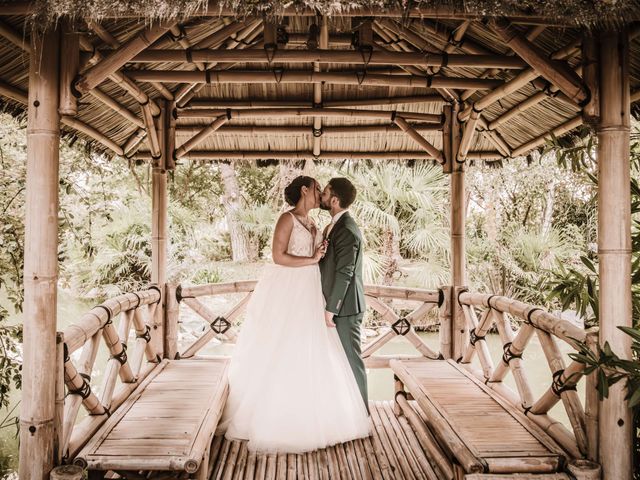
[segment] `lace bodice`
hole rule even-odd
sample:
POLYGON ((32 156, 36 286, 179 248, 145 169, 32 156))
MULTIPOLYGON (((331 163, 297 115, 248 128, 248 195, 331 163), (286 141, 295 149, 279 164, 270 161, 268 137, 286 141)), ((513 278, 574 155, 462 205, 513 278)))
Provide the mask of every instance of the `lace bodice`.
POLYGON ((289 212, 293 219, 293 228, 289 240, 287 251, 290 255, 309 257, 313 256, 315 249, 321 242, 322 233, 316 228, 316 232, 315 236, 297 219, 293 213, 289 212))

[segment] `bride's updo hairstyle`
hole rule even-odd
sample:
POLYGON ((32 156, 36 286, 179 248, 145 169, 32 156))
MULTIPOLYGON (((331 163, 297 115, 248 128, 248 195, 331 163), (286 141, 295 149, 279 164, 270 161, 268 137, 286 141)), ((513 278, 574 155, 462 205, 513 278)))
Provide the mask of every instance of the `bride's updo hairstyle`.
POLYGON ((302 195, 301 189, 303 186, 309 188, 313 188, 315 183, 315 179, 311 177, 302 175, 297 177, 285 188, 284 193, 284 197, 287 204, 291 206, 295 206, 299 201, 302 195))

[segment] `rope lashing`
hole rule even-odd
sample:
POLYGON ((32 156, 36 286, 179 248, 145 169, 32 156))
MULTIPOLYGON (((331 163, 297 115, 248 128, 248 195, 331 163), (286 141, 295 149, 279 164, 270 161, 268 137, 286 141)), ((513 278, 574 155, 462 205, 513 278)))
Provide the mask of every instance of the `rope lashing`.
POLYGON ((367 74, 366 70, 362 69, 358 69, 360 70, 356 70, 355 74, 358 82, 359 87, 363 82, 367 74))
POLYGON ((456 31, 452 30, 449 34, 447 41, 447 43, 455 47, 459 48, 463 45, 465 41, 465 37, 464 36, 459 40, 455 40, 455 35, 456 31))
POLYGON ((487 298, 487 302, 486 303, 488 308, 493 309, 495 308, 491 305, 491 300, 498 295, 491 295, 487 298))
POLYGON ((284 69, 282 67, 278 67, 273 69, 273 73, 276 84, 280 84, 281 81, 284 73, 284 69))
POLYGON ((551 388, 553 393, 559 398, 563 392, 566 391, 576 390, 576 385, 567 384, 567 382, 562 380, 562 376, 564 373, 564 369, 561 369, 553 373, 552 378, 552 383, 551 388))
POLYGON ((85 377, 81 373, 81 377, 83 382, 81 386, 75 389, 68 389, 68 395, 78 395, 84 400, 88 398, 91 394, 91 389, 90 385, 85 377))
POLYGON ((122 347, 122 351, 120 353, 111 355, 111 358, 116 360, 121 364, 119 365, 124 365, 127 361, 127 353, 126 355, 127 346, 125 343, 121 343, 122 347))
POLYGON ((281 44, 286 45, 289 41, 289 35, 284 26, 278 26, 276 30, 276 40, 278 44, 281 44))
POLYGON ((160 294, 160 298, 155 302, 153 303, 160 303, 162 297, 162 293, 160 288, 156 285, 152 285, 150 286, 149 286, 148 290, 155 290, 160 294))
POLYGON ((135 310, 136 309, 140 306, 141 300, 140 296, 135 292, 132 292, 132 294, 136 296, 137 302, 135 306, 131 308, 135 310))
POLYGON ((373 52, 373 47, 370 45, 361 45, 358 49, 361 55, 365 69, 367 67, 371 60, 373 52))
POLYGON ((264 48, 267 60, 269 65, 271 64, 275 55, 275 53, 277 49, 277 44, 272 43, 264 44, 264 48))
POLYGON ((410 332, 411 326, 410 322, 405 318, 404 317, 399 319, 394 323, 392 324, 392 328, 397 335, 399 335, 403 336, 410 332))
POLYGON ((316 128, 312 127, 312 132, 314 137, 320 137, 323 135, 323 131, 322 128, 316 128))
POLYGON ((107 320, 103 326, 102 328, 103 328, 107 325, 111 324, 112 322, 113 324, 112 319, 113 314, 110 308, 105 306, 105 305, 100 304, 102 305, 98 305, 94 308, 101 308, 107 312, 107 320))
POLYGON ((223 334, 231 328, 231 324, 224 316, 219 316, 211 322, 210 327, 215 333, 219 334, 223 334))
POLYGON ((149 343, 151 340, 150 328, 149 325, 145 325, 145 330, 144 332, 140 334, 136 334, 136 338, 140 339, 144 339, 146 343, 149 343))
POLYGON ((542 311, 543 309, 536 307, 535 307, 528 312, 525 320, 524 321, 525 324, 533 326, 534 328, 538 328, 537 326, 533 324, 531 318, 532 314, 536 311, 542 311))
POLYGON ((176 27, 179 31, 180 32, 176 35, 175 33, 174 35, 172 31, 167 32, 169 37, 175 42, 177 42, 187 37, 186 29, 185 29, 184 25, 177 25, 176 27))
POLYGON ((193 62, 193 59, 192 52, 191 48, 188 48, 184 50, 185 58, 186 62, 190 64, 194 63, 193 62))
POLYGON ((472 328, 470 331, 470 337, 469 341, 471 345, 475 347, 476 342, 481 340, 485 340, 486 335, 480 336, 476 334, 476 328, 472 328))
POLYGON ((509 366, 511 360, 516 359, 521 359, 522 357, 522 353, 518 354, 513 353, 511 350, 512 342, 508 342, 504 345, 503 350, 502 362, 509 366))

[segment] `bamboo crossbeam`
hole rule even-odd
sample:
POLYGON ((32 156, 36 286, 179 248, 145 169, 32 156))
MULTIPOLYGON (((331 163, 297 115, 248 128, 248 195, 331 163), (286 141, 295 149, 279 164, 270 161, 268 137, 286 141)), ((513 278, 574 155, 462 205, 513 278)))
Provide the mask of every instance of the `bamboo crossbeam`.
MULTIPOLYGON (((114 358, 122 355, 126 348, 122 342, 121 339, 112 323, 107 323, 103 326, 102 333, 103 337, 109 351, 114 358)), ((123 383, 130 383, 135 382, 135 377, 127 360, 119 366, 118 373, 123 383)))
POLYGON ((159 81, 164 82, 196 83, 211 84, 233 84, 242 83, 249 84, 260 83, 265 84, 310 83, 324 83, 350 85, 385 86, 431 88, 464 88, 487 89, 495 88, 503 84, 503 80, 493 79, 482 79, 435 76, 399 75, 372 74, 364 72, 322 72, 285 70, 279 71, 215 71, 209 70, 205 72, 193 71, 136 70, 129 70, 124 73, 132 79, 147 82, 159 81))
POLYGON ((482 128, 481 133, 486 136, 489 140, 497 149, 500 152, 506 157, 510 157, 512 155, 511 148, 499 133, 497 130, 490 129, 484 117, 480 115, 478 118, 478 126, 482 128))
POLYGON ((68 116, 61 116, 61 123, 70 127, 94 139, 118 155, 124 155, 124 150, 118 145, 106 136, 89 125, 81 121, 74 117, 68 116))
MULTIPOLYGON (((466 121, 470 115, 472 110, 482 111, 483 110, 499 100, 513 93, 537 78, 541 74, 533 68, 527 68, 513 78, 482 97, 470 105, 460 112, 459 117, 460 121, 466 121)), ((552 53, 550 57, 551 60, 563 60, 568 58, 578 51, 579 38, 552 53)))
MULTIPOLYGON (((532 413, 537 414, 542 414, 546 413, 558 403, 561 399, 553 390, 550 386, 534 404, 531 409, 532 413)), ((564 369, 564 372, 560 378, 560 381, 564 384, 571 387, 577 384, 583 375, 585 365, 579 362, 573 361, 568 367, 564 369)))
MULTIPOLYGON (((255 98, 242 100, 226 99, 204 98, 198 98, 190 101, 184 108, 208 108, 212 109, 229 108, 238 108, 255 107, 262 108, 266 107, 283 108, 298 108, 302 107, 313 108, 313 102, 306 100, 293 100, 289 99, 275 100, 264 100, 259 98, 255 98)), ((408 96, 353 99, 343 99, 329 100, 323 99, 322 106, 326 108, 337 107, 371 106, 388 105, 412 104, 435 103, 444 103, 444 99, 438 95, 417 95, 413 96, 408 96)))
POLYGON ((583 124, 584 120, 582 116, 578 115, 555 128, 515 148, 512 152, 512 156, 515 157, 526 154, 533 149, 543 145, 554 137, 559 137, 583 124))
POLYGON ((381 334, 365 346, 362 350, 362 358, 366 359, 372 355, 376 351, 386 344, 390 340, 396 336, 396 334, 391 328, 384 333, 381 334))
POLYGON ((16 31, 14 28, 3 21, 0 21, 0 36, 1 36, 8 40, 16 46, 28 53, 31 54, 32 52, 31 42, 29 37, 16 31))
POLYGON ((147 133, 145 128, 138 128, 129 138, 125 143, 123 147, 125 157, 129 158, 137 151, 145 137, 146 137, 147 133))
MULTIPOLYGON (((560 396, 574 433, 577 445, 584 456, 588 455, 588 442, 587 438, 585 413, 576 390, 571 389, 582 375, 581 373, 576 375, 572 379, 564 378, 565 365, 560 351, 555 341, 551 335, 546 332, 538 330, 537 333, 544 353, 550 368, 555 376, 560 371, 559 380, 561 383, 561 388, 570 388, 560 392, 560 396), (566 384, 565 380, 570 380, 566 384)), ((552 388, 552 393, 556 393, 552 388)))
MULTIPOLYGON (((282 134, 284 130, 288 135, 295 134, 300 134, 309 135, 313 134, 313 128, 309 126, 287 126, 285 131, 282 125, 236 125, 232 126, 228 125, 223 125, 217 132, 224 134, 243 134, 247 135, 282 134)), ((322 130, 322 135, 340 135, 356 133, 374 133, 399 134, 403 131, 395 124, 387 125, 365 125, 343 126, 325 126, 322 130)), ((443 128, 438 124, 430 123, 414 123, 410 126, 415 130, 421 132, 434 132, 439 131, 443 128)), ((190 134, 194 135, 202 130, 202 125, 183 125, 176 127, 176 132, 183 134, 190 134)))
MULTIPOLYGON (((157 104, 140 87, 127 77, 120 71, 115 71, 108 78, 135 99, 140 104, 150 103, 153 115, 158 115, 160 110, 157 104)), ((82 48, 93 53, 90 64, 96 66, 104 57, 91 43, 87 38, 80 36, 80 43, 82 48)))
POLYGON ((28 98, 26 92, 3 81, 0 80, 0 95, 4 97, 25 105, 28 103, 28 98))
POLYGON ((491 21, 490 24, 492 28, 505 43, 508 46, 520 57, 526 61, 533 69, 556 86, 571 99, 579 104, 588 99, 588 92, 577 75, 565 64, 554 62, 516 30, 506 18, 499 18, 491 21))
MULTIPOLYGON (((194 355, 212 339, 214 338, 216 334, 212 329, 208 329, 204 334, 185 350, 180 355, 181 358, 188 358, 194 355)), ((227 312, 224 317, 228 322, 233 323, 236 319, 244 310, 251 297, 252 293, 250 292, 227 312)), ((188 301, 190 306, 195 307, 196 311, 209 321, 213 321, 215 317, 212 312, 194 298, 189 298, 182 296, 185 303, 188 301)))
POLYGON ((154 27, 150 27, 119 47, 97 64, 88 70, 76 81, 75 86, 78 91, 82 93, 86 93, 100 84, 109 76, 116 72, 128 62, 137 54, 152 44, 168 31, 173 24, 162 23, 154 27))
MULTIPOLYGON (((226 116, 230 119, 300 117, 331 117, 354 118, 365 118, 385 120, 393 122, 397 115, 397 111, 377 110, 363 110, 340 108, 257 108, 235 109, 176 109, 177 119, 190 118, 206 118, 226 116)), ((399 112, 404 120, 418 121, 441 124, 443 119, 441 114, 434 114, 407 112, 399 112)))
POLYGON ((411 138, 429 153, 438 163, 443 164, 445 161, 442 152, 436 148, 409 125, 407 121, 403 117, 395 115, 395 111, 391 119, 411 138))
POLYGON ((207 138, 214 133, 223 125, 229 121, 229 117, 223 114, 208 126, 202 129, 178 148, 175 152, 175 157, 180 158, 190 151, 207 138))
POLYGON ((90 414, 99 415, 105 413, 105 409, 95 394, 86 383, 86 379, 82 377, 69 358, 67 358, 64 364, 64 371, 65 383, 69 391, 73 394, 77 393, 82 399, 82 403, 90 414))
POLYGON ((319 49, 315 50, 294 50, 278 49, 271 53, 264 50, 254 49, 246 49, 241 51, 212 49, 192 49, 188 51, 163 49, 149 49, 133 57, 130 62, 139 63, 160 63, 164 62, 181 63, 209 62, 222 63, 235 63, 239 62, 256 63, 322 63, 368 65, 401 65, 421 67, 447 67, 521 69, 528 66, 521 58, 498 55, 445 55, 426 53, 392 52, 379 50, 373 52, 365 58, 359 51, 319 49))
MULTIPOLYGON (((121 365, 119 361, 112 356, 107 362, 103 378, 102 387, 100 393, 100 402, 106 409, 110 408, 111 401, 118 377, 121 365)), ((131 311, 121 313, 120 318, 120 331, 118 334, 118 342, 120 338, 126 339, 124 332, 125 330, 127 337, 131 319, 131 311)), ((132 379, 136 379, 132 368, 132 379)), ((131 364, 127 361, 127 365, 131 368, 131 364)), ((124 349, 126 344, 120 346, 124 349)), ((103 330, 103 337, 106 330, 103 330)))
POLYGON ((137 378, 142 366, 142 362, 145 357, 148 362, 156 361, 156 355, 150 340, 150 331, 148 323, 145 320, 142 308, 138 308, 133 311, 133 324, 136 335, 135 345, 135 349, 131 355, 129 362, 133 372, 137 378))
POLYGON ((107 106, 122 116, 122 117, 140 128, 144 128, 145 126, 143 121, 136 115, 123 105, 116 101, 110 96, 103 92, 99 88, 95 88, 88 93, 93 96, 107 106))

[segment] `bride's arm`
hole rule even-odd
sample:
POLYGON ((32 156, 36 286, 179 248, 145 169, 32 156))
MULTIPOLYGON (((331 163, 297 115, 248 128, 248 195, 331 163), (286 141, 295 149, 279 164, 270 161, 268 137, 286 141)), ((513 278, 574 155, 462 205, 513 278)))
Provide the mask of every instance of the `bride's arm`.
POLYGON ((274 263, 284 266, 293 267, 300 267, 310 265, 317 264, 324 253, 324 247, 321 246, 316 249, 313 257, 304 257, 292 255, 287 252, 289 241, 293 227, 293 219, 291 215, 283 214, 280 217, 276 225, 274 235, 272 247, 272 256, 274 263))

